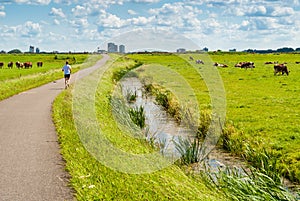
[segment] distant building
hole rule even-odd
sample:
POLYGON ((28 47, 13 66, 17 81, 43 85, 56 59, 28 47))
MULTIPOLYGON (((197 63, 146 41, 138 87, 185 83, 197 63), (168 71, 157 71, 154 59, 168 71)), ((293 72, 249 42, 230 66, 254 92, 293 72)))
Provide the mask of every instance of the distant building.
POLYGON ((113 43, 108 43, 108 52, 110 53, 114 53, 118 52, 118 46, 113 43))
POLYGON ((29 49, 29 53, 34 53, 34 46, 30 46, 29 49))
POLYGON ((123 45, 119 45, 119 53, 125 53, 125 46, 123 45))
POLYGON ((40 53, 40 49, 38 48, 36 48, 36 53, 39 54, 40 53))
POLYGON ((183 48, 179 48, 178 50, 177 48, 177 53, 185 53, 186 51, 187 50, 183 48))

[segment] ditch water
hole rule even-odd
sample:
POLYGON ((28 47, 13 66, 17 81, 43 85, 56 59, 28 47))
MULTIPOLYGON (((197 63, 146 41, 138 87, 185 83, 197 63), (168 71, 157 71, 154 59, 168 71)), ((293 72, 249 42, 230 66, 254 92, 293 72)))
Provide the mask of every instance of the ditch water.
MULTIPOLYGON (((123 78, 120 83, 122 90, 122 94, 125 98, 129 93, 132 94, 136 94, 136 100, 130 104, 130 107, 138 107, 143 106, 145 114, 146 120, 146 124, 148 129, 147 134, 147 140, 149 141, 152 139, 156 145, 159 145, 160 151, 166 156, 171 156, 179 158, 180 154, 176 149, 175 143, 179 144, 178 143, 180 139, 190 138, 195 138, 194 132, 179 124, 174 118, 170 117, 163 108, 155 103, 155 99, 153 97, 145 96, 143 92, 144 90, 143 86, 139 79, 135 77, 131 77, 127 78, 123 78)), ((244 170, 248 171, 247 170, 247 164, 238 157, 236 157, 225 151, 221 149, 216 147, 207 156, 202 163, 193 165, 192 168, 194 172, 204 171, 217 172, 226 170, 226 168, 233 169, 241 174, 245 174, 244 170)), ((296 189, 294 185, 290 181, 286 180, 284 182, 285 186, 289 189, 296 189)))
MULTIPOLYGON (((162 153, 167 156, 171 156, 179 158, 181 154, 176 150, 175 143, 179 144, 180 139, 191 139, 195 138, 194 132, 184 126, 179 124, 174 118, 170 117, 162 107, 156 104, 154 98, 150 96, 145 96, 143 92, 143 86, 139 79, 135 77, 131 77, 127 78, 122 78, 121 83, 122 93, 125 98, 129 94, 136 94, 136 101, 129 105, 132 107, 138 107, 143 106, 144 108, 146 119, 146 124, 148 129, 147 138, 150 142, 150 138, 154 139, 155 144, 159 145, 162 153)), ((210 153, 204 161, 205 165, 199 166, 193 166, 194 170, 197 171, 204 170, 204 167, 209 168, 210 171, 215 172, 226 168, 227 167, 234 167, 241 171, 245 164, 236 157, 234 157, 227 153, 221 150, 216 148, 210 153)))

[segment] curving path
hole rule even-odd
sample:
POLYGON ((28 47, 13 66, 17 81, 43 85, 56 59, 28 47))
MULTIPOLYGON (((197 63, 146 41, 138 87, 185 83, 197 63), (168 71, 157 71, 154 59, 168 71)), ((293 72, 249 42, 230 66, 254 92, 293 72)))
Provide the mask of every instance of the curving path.
MULTIPOLYGON (((64 168, 64 162, 60 154, 59 146, 54 125, 52 121, 51 112, 52 103, 55 98, 64 88, 63 78, 56 81, 28 91, 19 94, 0 102, 0 200, 15 201, 53 201, 74 200, 73 191, 68 185, 68 175, 64 168)), ((87 75, 104 64, 109 59, 108 55, 102 55, 105 56, 92 67, 81 71, 80 77, 87 75)), ((72 78, 73 81, 76 75, 75 73, 72 78)))

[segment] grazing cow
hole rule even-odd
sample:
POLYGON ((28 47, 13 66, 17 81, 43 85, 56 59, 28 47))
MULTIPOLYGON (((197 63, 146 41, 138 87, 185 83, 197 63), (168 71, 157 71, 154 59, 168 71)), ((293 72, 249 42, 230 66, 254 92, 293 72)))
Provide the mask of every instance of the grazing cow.
POLYGON ((32 68, 32 62, 25 62, 24 65, 25 68, 32 68))
POLYGON ((222 68, 228 67, 228 65, 220 63, 215 62, 213 66, 220 67, 224 67, 222 68))
POLYGON ((8 68, 13 68, 13 62, 12 61, 7 64, 8 68))
POLYGON ((203 64, 205 63, 201 60, 196 60, 196 64, 203 64))
POLYGON ((269 62, 265 62, 265 64, 277 64, 279 62, 277 61, 278 62, 273 61, 275 62, 267 61, 269 62))
POLYGON ((300 64, 300 61, 297 61, 294 63, 299 64, 300 64))
POLYGON ((276 74, 281 72, 283 76, 285 72, 288 77, 289 73, 287 66, 283 63, 284 64, 278 64, 274 65, 274 75, 276 75, 276 74))
POLYGON ((4 62, 0 62, 0 68, 2 68, 4 66, 4 62))
POLYGON ((37 67, 42 67, 43 66, 43 62, 39 61, 38 63, 37 61, 37 67))
POLYGON ((24 63, 22 63, 18 61, 16 63, 17 68, 19 69, 24 67, 24 63))
POLYGON ((255 68, 254 62, 240 62, 236 64, 235 67, 245 68, 246 69, 251 68, 255 68))

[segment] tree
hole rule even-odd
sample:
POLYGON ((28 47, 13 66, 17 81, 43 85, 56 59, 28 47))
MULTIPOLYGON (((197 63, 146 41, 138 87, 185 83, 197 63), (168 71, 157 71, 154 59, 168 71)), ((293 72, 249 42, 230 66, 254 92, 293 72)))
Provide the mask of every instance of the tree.
POLYGON ((22 51, 18 49, 14 49, 8 52, 10 54, 17 54, 22 53, 22 51))

